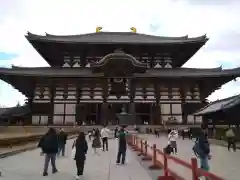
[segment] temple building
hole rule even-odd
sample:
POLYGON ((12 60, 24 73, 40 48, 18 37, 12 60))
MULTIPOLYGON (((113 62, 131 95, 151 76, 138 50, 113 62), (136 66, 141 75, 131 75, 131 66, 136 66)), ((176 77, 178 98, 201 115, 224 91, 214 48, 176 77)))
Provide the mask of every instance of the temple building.
POLYGON ((202 116, 204 120, 204 124, 209 125, 237 125, 235 126, 239 127, 239 119, 240 111, 239 113, 240 101, 240 96, 239 94, 234 96, 212 102, 207 105, 196 112, 196 113, 193 114, 197 116, 202 116))
MULTIPOLYGON (((43 36, 29 33, 25 36, 27 40, 46 61, 51 67, 24 67, 0 68, 0 78, 4 81, 10 84, 26 96, 28 101, 27 105, 30 111, 24 123, 47 125, 45 124, 70 125, 77 123, 82 124, 117 124, 118 122, 116 114, 121 112, 123 106, 127 113, 131 114, 136 124, 160 125, 169 123, 178 124, 188 124, 201 123, 202 119, 201 116, 194 116, 193 113, 205 106, 205 99, 213 92, 224 84, 240 76, 240 68, 230 69, 224 70, 220 67, 209 69, 186 68, 182 67, 209 39, 204 35, 199 37, 191 38, 187 36, 179 37, 164 37, 137 33, 135 28, 132 28, 132 32, 101 32, 99 28, 96 32, 87 34, 62 36, 47 34, 43 36)), ((207 63, 207 60, 202 59, 203 63, 207 63)))

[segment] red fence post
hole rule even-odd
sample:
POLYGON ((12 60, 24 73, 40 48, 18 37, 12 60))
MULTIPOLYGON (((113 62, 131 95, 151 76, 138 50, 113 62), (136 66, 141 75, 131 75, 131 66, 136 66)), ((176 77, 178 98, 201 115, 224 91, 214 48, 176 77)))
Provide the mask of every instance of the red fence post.
POLYGON ((156 152, 157 154, 156 148, 156 144, 153 144, 152 150, 153 148, 152 162, 153 163, 150 167, 149 165, 149 169, 160 169, 160 168, 157 164, 157 158, 156 160, 157 156, 156 152))
POLYGON ((141 138, 140 143, 140 154, 139 152, 138 156, 144 155, 143 148, 143 140, 141 138))
POLYGON ((136 135, 135 138, 135 145, 133 149, 135 151, 139 151, 139 139, 136 135))
POLYGON ((145 148, 144 157, 141 159, 147 161, 149 160, 153 160, 152 159, 148 154, 148 144, 146 140, 144 143, 144 150, 145 148))
POLYGON ((132 135, 132 146, 134 146, 135 140, 134 135, 132 135))
POLYGON ((192 172, 192 180, 198 180, 198 173, 197 170, 198 172, 198 168, 197 159, 195 158, 191 158, 192 172))
POLYGON ((168 162, 166 154, 164 152, 164 176, 167 177, 168 175, 168 162))

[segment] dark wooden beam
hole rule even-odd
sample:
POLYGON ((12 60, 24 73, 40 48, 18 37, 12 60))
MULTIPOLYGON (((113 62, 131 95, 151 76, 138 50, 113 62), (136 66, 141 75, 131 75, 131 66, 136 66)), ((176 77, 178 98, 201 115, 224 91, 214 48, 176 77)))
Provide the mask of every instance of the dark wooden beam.
POLYGON ((129 86, 130 90, 129 94, 130 102, 133 103, 134 101, 136 89, 135 83, 133 79, 132 79, 130 80, 129 81, 129 86))

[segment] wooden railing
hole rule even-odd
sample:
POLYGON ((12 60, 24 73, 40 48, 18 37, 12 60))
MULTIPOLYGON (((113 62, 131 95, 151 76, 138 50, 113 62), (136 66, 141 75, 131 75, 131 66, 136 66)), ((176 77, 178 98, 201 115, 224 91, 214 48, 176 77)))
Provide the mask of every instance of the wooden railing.
POLYGON ((128 143, 131 148, 138 153, 139 156, 142 156, 142 160, 145 161, 145 160, 152 161, 152 163, 149 167, 149 169, 159 169, 163 170, 164 174, 163 176, 159 176, 157 180, 190 180, 189 178, 183 177, 173 170, 169 164, 169 162, 174 163, 178 165, 187 169, 188 169, 189 173, 188 172, 186 173, 190 176, 191 180, 197 180, 200 178, 199 177, 203 176, 210 180, 226 180, 210 172, 205 171, 199 168, 198 167, 197 159, 195 158, 191 158, 191 162, 187 162, 173 156, 165 154, 164 152, 158 149, 157 150, 156 144, 151 145, 145 140, 140 138, 135 135, 130 135, 128 139, 128 143))

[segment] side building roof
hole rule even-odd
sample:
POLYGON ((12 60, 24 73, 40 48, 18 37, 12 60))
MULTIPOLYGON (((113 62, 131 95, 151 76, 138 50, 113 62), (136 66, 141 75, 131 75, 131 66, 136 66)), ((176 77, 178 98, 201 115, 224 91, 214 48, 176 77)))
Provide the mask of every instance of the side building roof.
POLYGON ((2 111, 4 112, 0 112, 0 119, 7 119, 13 117, 19 117, 24 115, 31 112, 30 111, 30 110, 28 106, 26 105, 22 106, 20 106, 5 108, 0 108, 5 110, 2 111))
POLYGON ((218 112, 222 110, 228 109, 237 105, 240 104, 240 95, 235 95, 237 96, 234 96, 227 98, 215 101, 209 104, 195 113, 193 114, 196 115, 205 115, 218 112))

